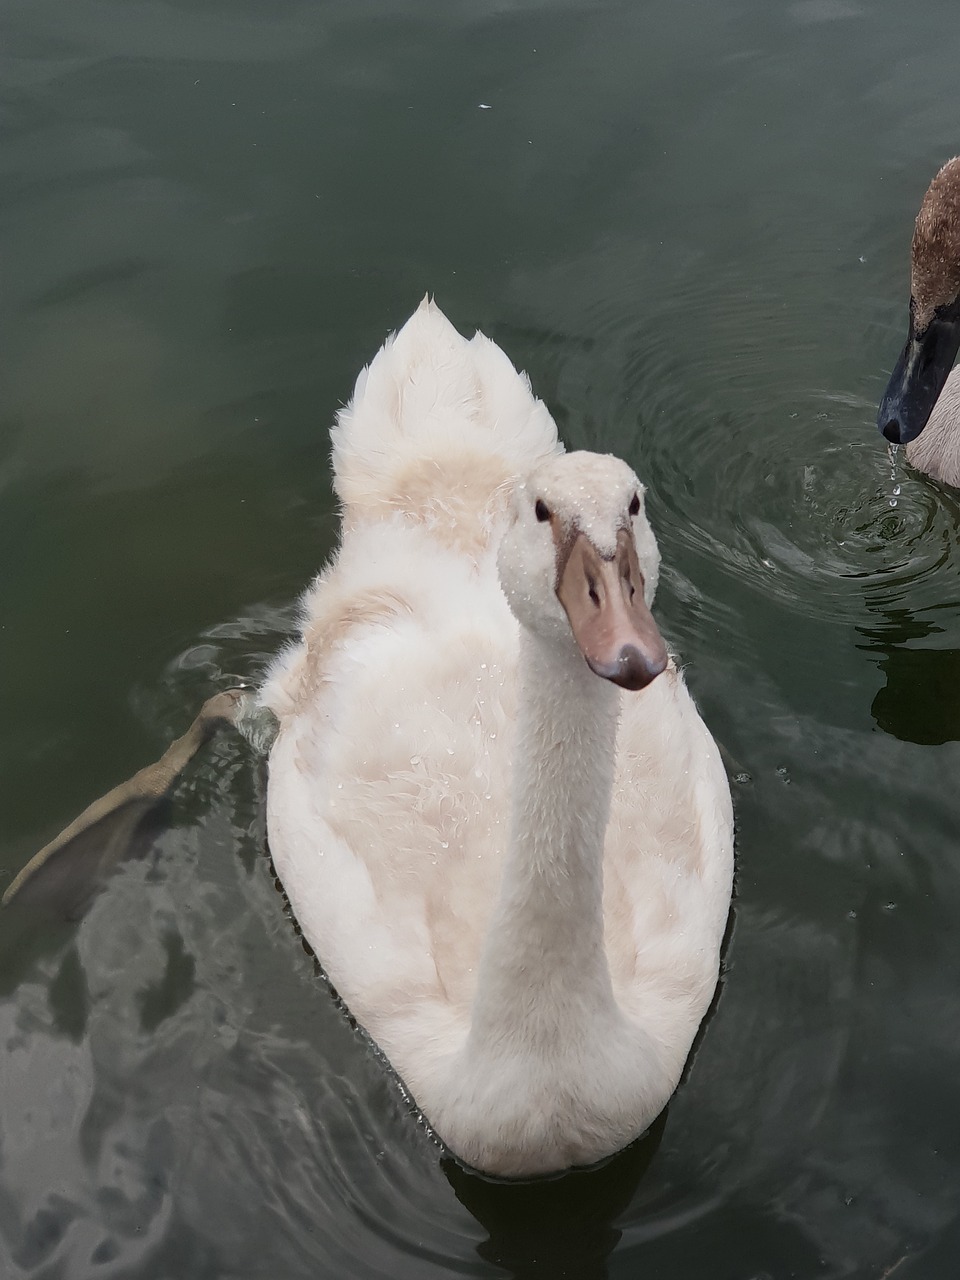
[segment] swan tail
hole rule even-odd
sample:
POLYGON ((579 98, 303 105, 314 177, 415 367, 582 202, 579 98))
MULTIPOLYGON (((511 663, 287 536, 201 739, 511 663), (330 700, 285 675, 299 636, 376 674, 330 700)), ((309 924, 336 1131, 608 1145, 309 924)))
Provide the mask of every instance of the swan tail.
POLYGON ((332 434, 334 482, 347 522, 368 516, 379 518, 390 511, 407 513, 421 520, 454 519, 459 526, 489 509, 491 497, 548 457, 562 451, 555 425, 545 406, 532 395, 527 377, 516 370, 502 350, 479 332, 469 341, 459 334, 432 299, 426 296, 416 311, 359 375, 351 401, 338 415, 332 434))

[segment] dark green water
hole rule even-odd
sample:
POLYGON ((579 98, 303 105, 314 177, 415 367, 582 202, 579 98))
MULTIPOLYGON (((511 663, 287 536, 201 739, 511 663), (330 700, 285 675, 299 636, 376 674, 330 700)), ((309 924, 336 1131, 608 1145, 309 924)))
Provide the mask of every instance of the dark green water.
POLYGON ((0 405, 0 862, 7 877, 92 798, 158 754, 213 690, 256 675, 289 630, 293 603, 336 537, 327 463, 327 428, 361 366, 429 288, 461 329, 484 328, 529 373, 568 442, 621 452, 645 478, 666 564, 658 612, 712 729, 738 763, 739 889, 722 993, 683 1085, 651 1138, 602 1170, 529 1189, 488 1185, 446 1164, 331 998, 293 931, 264 855, 261 780, 247 750, 226 737, 187 776, 153 852, 119 871, 78 926, 7 914, 0 921, 0 1276, 82 1278, 615 1277, 634 1280, 953 1279, 960 1264, 960 798, 960 501, 892 462, 873 426, 874 408, 905 332, 910 224, 929 176, 960 144, 956 105, 960 36, 954 0, 681 0, 669 5, 537 0, 286 3, 282 0, 8 0, 0 12, 0 307, 3 329, 0 405))

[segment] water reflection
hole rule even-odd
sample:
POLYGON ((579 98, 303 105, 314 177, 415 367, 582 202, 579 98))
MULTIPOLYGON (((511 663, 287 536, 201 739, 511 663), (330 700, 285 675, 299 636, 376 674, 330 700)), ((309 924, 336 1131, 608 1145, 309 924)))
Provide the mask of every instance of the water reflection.
POLYGON ((73 924, 57 914, 23 904, 17 904, 4 909, 0 922, 0 996, 6 997, 12 995, 26 977, 34 971, 43 959, 57 954, 66 946, 74 931, 73 924))
POLYGON ((872 621, 856 626, 863 642, 857 647, 876 656, 877 667, 886 680, 873 698, 870 711, 879 729, 903 741, 926 745, 960 741, 960 561, 960 502, 956 494, 908 470, 895 486, 890 517, 896 519, 888 534, 892 552, 881 574, 862 578, 865 604, 872 621))
POLYGON ((877 7, 841 0, 666 6, 536 0, 337 4, 20 0, 1 52, 10 126, 2 141, 5 346, 1 411, 0 628, 3 867, 10 873, 89 801, 181 732, 208 694, 256 671, 284 642, 293 600, 336 540, 336 515, 326 482, 327 426, 361 365, 429 287, 455 320, 498 338, 559 418, 566 441, 624 454, 646 481, 666 565, 659 609, 709 723, 754 780, 737 791, 739 904, 725 991, 647 1169, 642 1145, 602 1169, 538 1191, 490 1187, 442 1163, 382 1066, 333 1003, 285 920, 266 860, 248 750, 226 740, 176 793, 177 820, 140 861, 124 860, 78 924, 50 923, 28 910, 0 914, 0 1275, 155 1280, 438 1280, 550 1275, 742 1280, 954 1280, 958 1258, 960 1011, 956 797, 941 779, 959 770, 960 542, 957 499, 888 458, 873 427, 885 364, 900 346, 910 227, 931 171, 956 148, 957 25, 943 0, 877 7))
POLYGON ((886 682, 877 692, 871 705, 871 713, 879 729, 903 741, 926 745, 936 745, 960 740, 960 647, 915 647, 919 642, 956 633, 956 605, 944 606, 946 626, 937 622, 934 609, 918 615, 907 609, 889 609, 875 628, 858 628, 866 643, 859 647, 880 654, 877 665, 886 682))
POLYGON ((103 887, 112 871, 125 860, 146 857, 154 847, 157 835, 167 826, 171 812, 168 796, 137 797, 111 810, 63 842, 17 886, 15 896, 5 910, 16 918, 23 910, 33 910, 47 920, 78 921, 89 908, 94 897, 103 887))
POLYGON ((645 1135, 599 1167, 527 1183, 511 1183, 485 1178, 446 1157, 440 1164, 458 1200, 484 1228, 488 1237, 476 1247, 481 1258, 503 1269, 516 1280, 560 1280, 563 1276, 582 1280, 601 1280, 608 1275, 607 1260, 623 1235, 616 1222, 632 1200, 660 1144, 668 1116, 665 1109, 645 1135))

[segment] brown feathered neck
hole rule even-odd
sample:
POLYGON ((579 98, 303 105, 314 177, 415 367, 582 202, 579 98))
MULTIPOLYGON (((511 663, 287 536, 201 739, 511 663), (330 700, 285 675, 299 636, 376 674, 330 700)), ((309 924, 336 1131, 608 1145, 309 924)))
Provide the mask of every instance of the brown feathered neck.
POLYGON ((912 246, 911 290, 914 326, 916 333, 922 333, 928 326, 938 308, 955 303, 960 293, 960 157, 954 157, 941 168, 928 188, 916 220, 912 246))

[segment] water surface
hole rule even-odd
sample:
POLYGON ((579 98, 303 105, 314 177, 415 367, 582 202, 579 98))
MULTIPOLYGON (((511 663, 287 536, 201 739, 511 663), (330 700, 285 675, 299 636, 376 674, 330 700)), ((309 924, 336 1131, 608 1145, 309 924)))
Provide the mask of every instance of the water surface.
POLYGON ((600 1171, 529 1188, 492 1186, 446 1162, 333 1000, 290 924, 264 852, 262 775, 240 743, 223 737, 183 780, 165 831, 112 879, 80 924, 9 914, 0 921, 0 1273, 41 1278, 602 1277, 732 1280, 954 1277, 960 1241, 960 1145, 955 1094, 960 1065, 960 801, 946 780, 960 768, 960 504, 891 457, 873 427, 874 409, 904 333, 911 220, 930 175, 958 147, 955 102, 960 30, 947 0, 868 4, 845 0, 680 0, 670 5, 533 0, 315 3, 193 0, 8 0, 1 17, 0 237, 4 360, 0 402, 0 862, 7 877, 90 800, 160 752, 211 692, 256 675, 290 630, 293 603, 336 539, 327 457, 329 423, 362 365, 429 289, 461 329, 484 328, 530 376, 571 444, 621 452, 645 478, 666 564, 657 613, 737 774, 738 892, 721 996, 680 1090, 650 1137, 600 1171))

